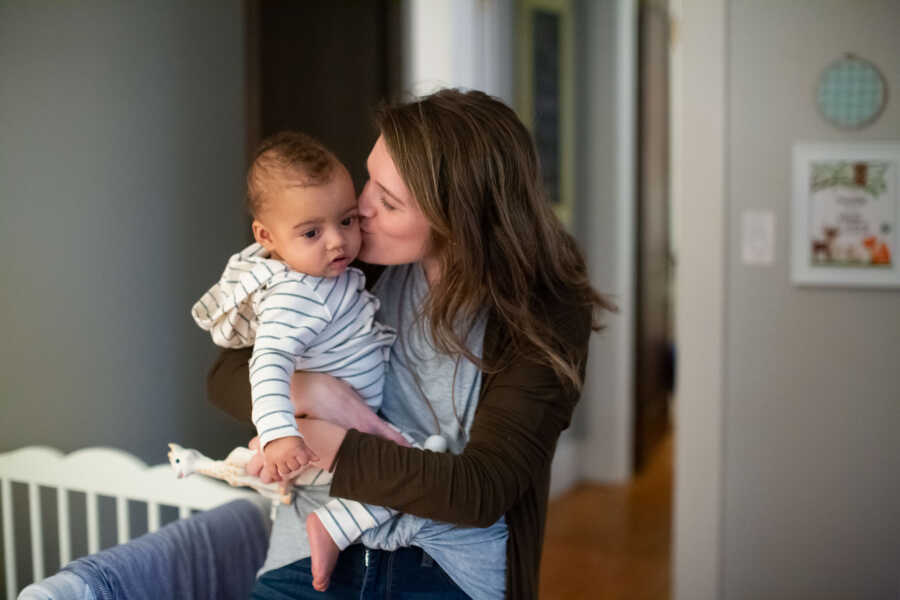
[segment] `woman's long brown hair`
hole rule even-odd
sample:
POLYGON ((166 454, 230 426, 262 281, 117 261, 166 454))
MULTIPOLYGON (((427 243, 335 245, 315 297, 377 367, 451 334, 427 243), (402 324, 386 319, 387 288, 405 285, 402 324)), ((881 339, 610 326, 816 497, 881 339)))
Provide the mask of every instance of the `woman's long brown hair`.
POLYGON ((566 351, 571 345, 553 325, 545 310, 555 300, 590 308, 592 329, 599 330, 598 313, 616 308, 591 287, 582 256, 573 238, 564 230, 545 196, 533 138, 512 110, 501 102, 481 92, 446 89, 412 102, 383 107, 377 112, 376 122, 400 174, 432 226, 432 244, 439 258, 440 279, 433 283, 422 310, 437 348, 450 355, 463 355, 486 372, 494 372, 503 365, 484 363, 467 348, 465 339, 483 307, 510 333, 510 352, 530 352, 541 363, 552 367, 562 382, 580 391, 582 380, 576 352, 566 351))

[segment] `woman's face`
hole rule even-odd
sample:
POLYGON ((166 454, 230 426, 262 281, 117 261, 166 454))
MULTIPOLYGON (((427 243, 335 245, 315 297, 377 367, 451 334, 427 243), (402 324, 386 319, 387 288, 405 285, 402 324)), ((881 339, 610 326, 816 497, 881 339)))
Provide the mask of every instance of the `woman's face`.
POLYGON ((405 264, 424 260, 429 257, 431 234, 431 227, 400 175, 388 151, 381 135, 376 142, 367 160, 369 178, 359 197, 360 226, 362 233, 362 244, 358 257, 363 261, 371 264, 386 265, 405 264))

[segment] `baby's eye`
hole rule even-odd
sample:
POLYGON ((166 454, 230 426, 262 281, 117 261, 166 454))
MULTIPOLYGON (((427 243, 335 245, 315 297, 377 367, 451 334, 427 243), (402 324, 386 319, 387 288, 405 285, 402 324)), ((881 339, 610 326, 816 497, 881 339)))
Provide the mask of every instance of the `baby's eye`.
POLYGON ((356 221, 357 217, 355 215, 353 216, 347 217, 341 221, 341 225, 345 227, 349 227, 350 226, 356 221))
POLYGON ((314 239, 318 236, 319 230, 317 229, 313 229, 303 233, 302 235, 308 239, 314 239))

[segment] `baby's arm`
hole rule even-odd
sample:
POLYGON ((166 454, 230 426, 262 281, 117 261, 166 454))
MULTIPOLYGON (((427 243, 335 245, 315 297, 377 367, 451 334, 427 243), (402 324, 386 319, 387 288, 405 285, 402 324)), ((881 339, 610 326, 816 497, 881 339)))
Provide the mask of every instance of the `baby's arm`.
POLYGON ((252 420, 258 432, 267 467, 276 478, 282 478, 316 458, 303 441, 295 421, 295 410, 291 401, 290 384, 297 359, 323 330, 330 320, 330 314, 311 288, 301 281, 288 279, 271 286, 257 304, 258 329, 249 366, 252 403, 252 420))

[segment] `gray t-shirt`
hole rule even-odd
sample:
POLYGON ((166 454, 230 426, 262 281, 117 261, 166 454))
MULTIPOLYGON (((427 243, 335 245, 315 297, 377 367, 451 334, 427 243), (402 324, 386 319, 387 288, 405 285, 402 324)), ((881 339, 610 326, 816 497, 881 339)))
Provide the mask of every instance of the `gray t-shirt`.
MULTIPOLYGON (((399 335, 391 348, 389 365, 386 369, 381 411, 384 418, 412 436, 421 444, 431 434, 440 434, 447 439, 449 451, 457 455, 465 445, 478 401, 481 382, 481 370, 464 358, 457 360, 435 350, 425 319, 418 315, 418 310, 428 292, 428 286, 422 266, 418 263, 385 268, 373 291, 381 303, 375 318, 381 323, 395 329, 399 335)), ((482 316, 476 322, 467 339, 467 346, 477 356, 481 356, 486 318, 482 316)))
MULTIPOLYGON (((481 371, 465 358, 455 358, 435 351, 426 324, 417 312, 428 290, 424 272, 419 263, 385 268, 373 291, 382 303, 375 319, 397 330, 398 338, 392 347, 386 371, 381 413, 384 418, 412 436, 420 445, 428 436, 439 433, 447 439, 449 451, 458 454, 464 449, 477 405, 481 383, 481 371)), ((466 593, 475 598, 502 598, 505 592, 506 546, 508 532, 504 517, 488 528, 467 528, 407 515, 402 515, 364 534, 361 540, 367 547, 391 550, 404 546, 418 546, 424 549, 466 593)), ((305 528, 306 516, 329 499, 327 487, 298 489, 293 505, 279 507, 272 533, 269 553, 260 574, 309 556, 309 548, 305 528)), ((470 331, 466 345, 477 356, 481 356, 486 320, 483 314, 470 331)))

